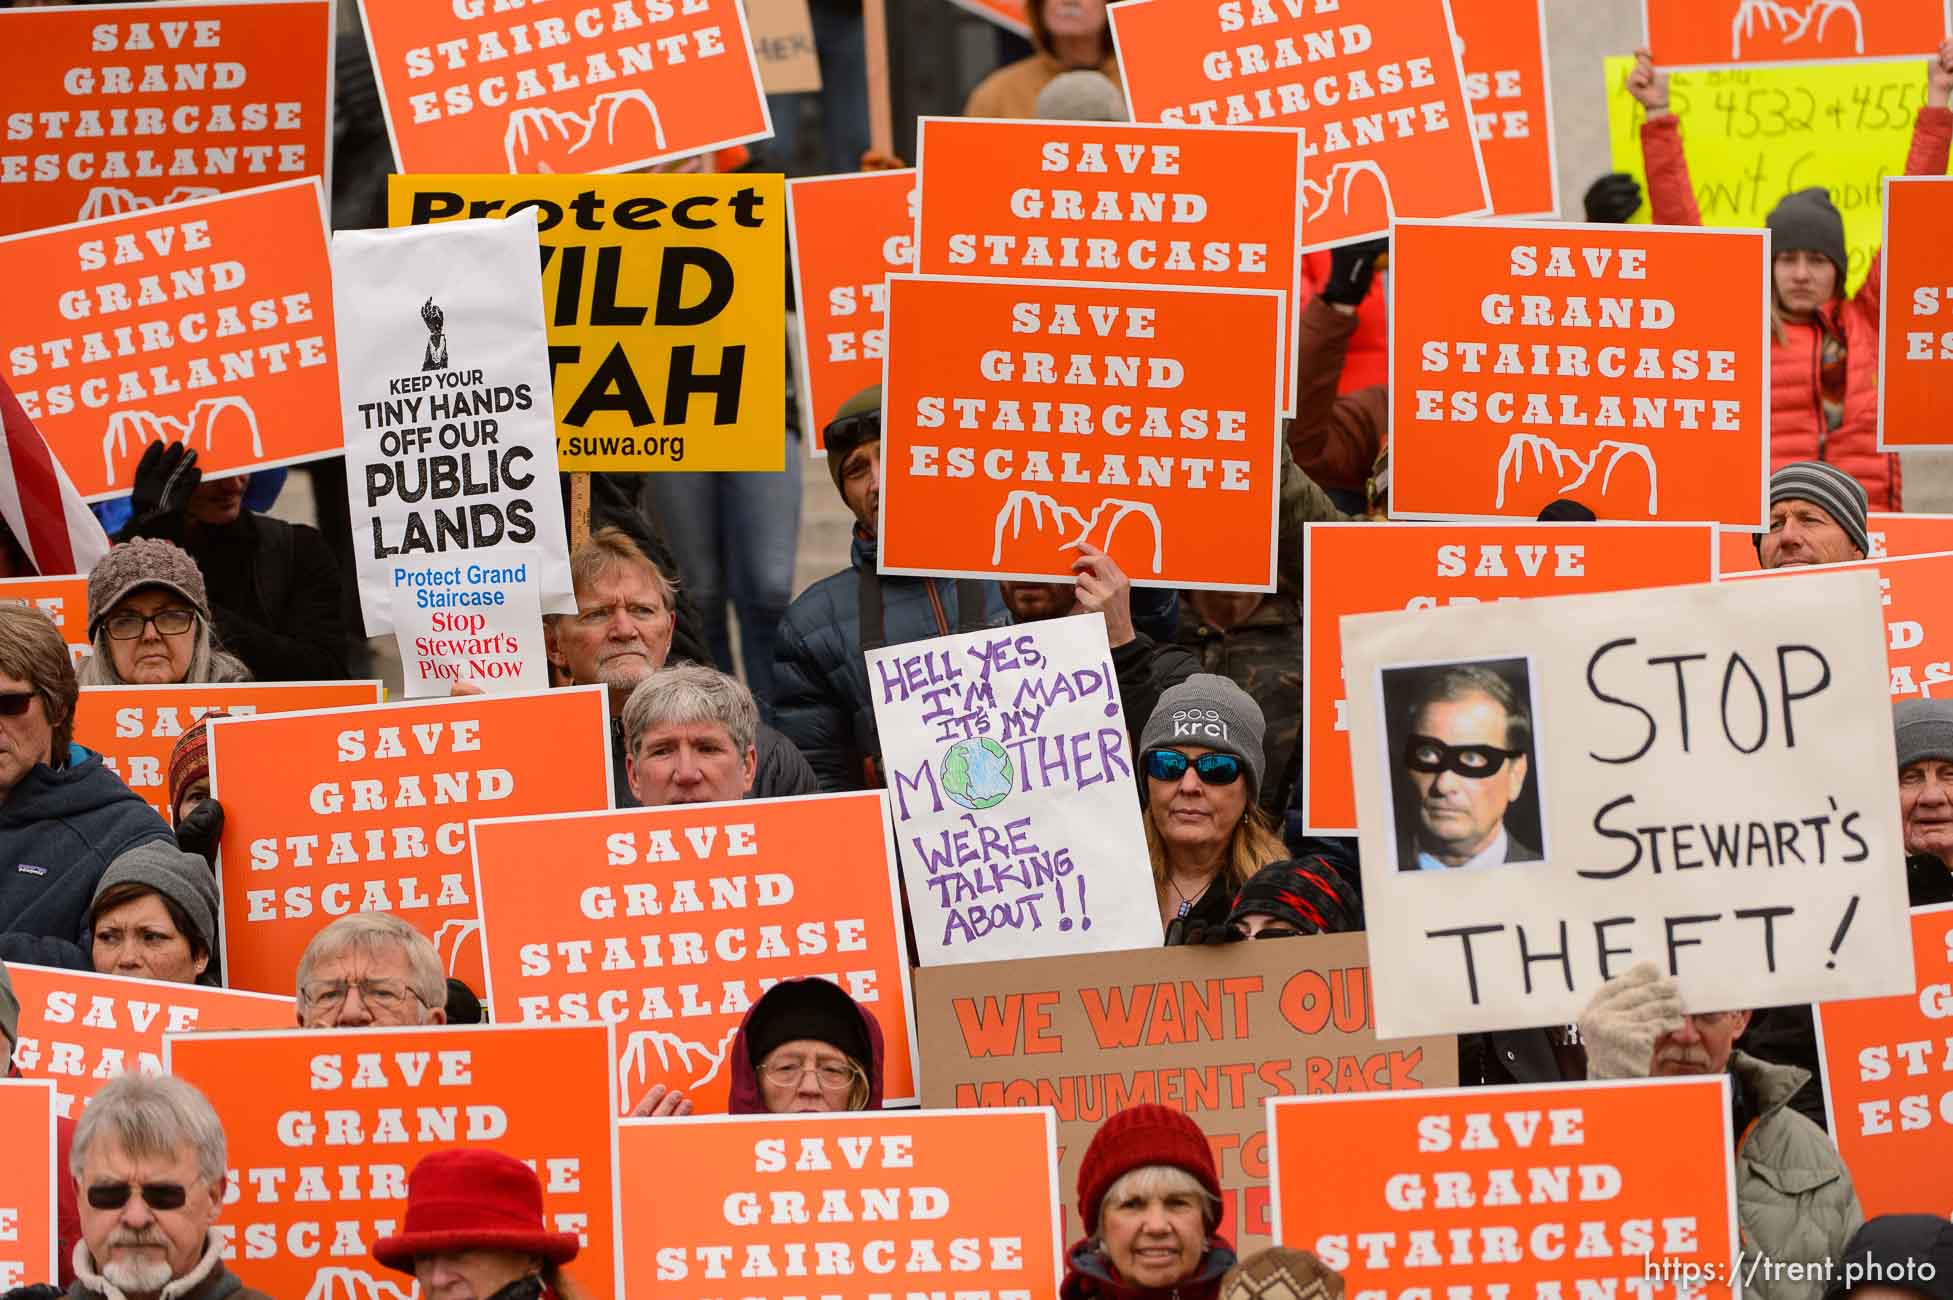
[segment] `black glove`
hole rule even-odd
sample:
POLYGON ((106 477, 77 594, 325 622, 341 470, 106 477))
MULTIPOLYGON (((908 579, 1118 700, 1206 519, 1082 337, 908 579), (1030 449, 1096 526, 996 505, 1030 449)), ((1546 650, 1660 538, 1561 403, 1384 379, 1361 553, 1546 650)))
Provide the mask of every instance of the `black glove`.
POLYGON ((131 496, 132 518, 139 520, 154 516, 180 513, 201 482, 202 472, 198 466, 196 452, 184 442, 168 443, 158 440, 148 445, 136 468, 131 496))
POLYGON ((1377 259, 1389 251, 1389 239, 1385 237, 1338 247, 1332 250, 1330 273, 1319 293, 1328 303, 1352 307, 1361 304, 1371 287, 1377 259))
POLYGON ((1588 223, 1626 223, 1642 205, 1642 192, 1639 184, 1630 174, 1615 172, 1600 177, 1588 189, 1584 197, 1585 216, 1588 223))
POLYGON ((219 843, 224 825, 224 811, 220 802, 214 798, 206 798, 185 815, 176 827, 177 844, 182 851, 197 854, 214 866, 219 843))

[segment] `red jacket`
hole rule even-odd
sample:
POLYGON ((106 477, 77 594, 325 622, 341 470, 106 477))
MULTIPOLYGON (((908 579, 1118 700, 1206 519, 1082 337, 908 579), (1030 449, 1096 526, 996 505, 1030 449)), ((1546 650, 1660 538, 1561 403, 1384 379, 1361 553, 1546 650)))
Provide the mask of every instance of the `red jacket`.
MULTIPOLYGON (((1345 394, 1367 387, 1386 385, 1388 381, 1388 267, 1379 269, 1370 291, 1358 308, 1356 327, 1349 340, 1338 391, 1345 394)), ((1302 294, 1305 304, 1317 295, 1330 274, 1331 254, 1326 251, 1303 254, 1301 270, 1302 294)))
MULTIPOLYGON (((1865 488, 1871 510, 1901 510, 1901 475, 1898 455, 1877 451, 1877 398, 1880 268, 1876 254, 1861 289, 1853 298, 1836 297, 1822 311, 1828 328, 1845 340, 1848 361, 1843 421, 1836 431, 1827 431, 1820 404, 1818 368, 1821 338, 1817 324, 1784 321, 1782 341, 1773 338, 1771 350, 1771 470, 1799 460, 1825 460, 1852 474, 1865 488)), ((1702 225, 1687 167, 1677 118, 1671 115, 1642 125, 1641 134, 1653 220, 1658 224, 1702 225)), ((1953 138, 1953 111, 1943 107, 1920 108, 1907 159, 1907 175, 1944 175, 1953 138)))

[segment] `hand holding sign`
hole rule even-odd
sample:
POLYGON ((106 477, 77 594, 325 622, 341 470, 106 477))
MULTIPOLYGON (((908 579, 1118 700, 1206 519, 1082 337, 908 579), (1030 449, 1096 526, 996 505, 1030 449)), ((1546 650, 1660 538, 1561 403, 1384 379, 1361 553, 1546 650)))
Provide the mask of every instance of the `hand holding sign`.
POLYGON ((1132 641, 1136 635, 1131 609, 1130 580, 1111 556, 1090 542, 1079 542, 1076 547, 1080 555, 1072 567, 1076 582, 1079 611, 1086 613, 1100 613, 1105 617, 1107 642, 1110 648, 1116 649, 1132 641))

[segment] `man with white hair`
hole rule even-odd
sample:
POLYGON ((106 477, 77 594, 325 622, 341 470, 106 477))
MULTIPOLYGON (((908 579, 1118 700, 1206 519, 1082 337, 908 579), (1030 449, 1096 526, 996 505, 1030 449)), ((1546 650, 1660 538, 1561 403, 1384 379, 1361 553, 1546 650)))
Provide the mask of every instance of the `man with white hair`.
POLYGON ((299 961, 296 979, 296 1018, 300 1028, 341 1028, 414 1026, 446 1023, 448 988, 438 953, 430 941, 406 922, 386 912, 360 912, 341 917, 316 933, 299 961))
POLYGON ((646 807, 743 799, 752 791, 758 764, 756 740, 759 725, 756 702, 747 688, 731 676, 696 665, 681 665, 649 675, 632 691, 621 721, 627 749, 626 778, 637 803, 646 807))
POLYGON ((111 1081, 90 1102, 76 1125, 68 1163, 76 1187, 81 1233, 74 1250, 75 1279, 66 1300, 270 1300, 245 1286, 223 1265, 221 1237, 214 1231, 227 1184, 225 1132, 212 1106, 195 1087, 177 1078, 134 1072, 111 1081))

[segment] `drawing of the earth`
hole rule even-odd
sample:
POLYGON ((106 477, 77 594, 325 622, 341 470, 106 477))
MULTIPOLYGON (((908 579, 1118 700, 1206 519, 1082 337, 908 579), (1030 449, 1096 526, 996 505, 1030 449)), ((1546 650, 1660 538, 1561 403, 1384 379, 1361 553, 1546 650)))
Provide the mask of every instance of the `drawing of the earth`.
POLYGON ((1009 754, 1000 744, 986 736, 960 741, 945 751, 940 767, 942 789, 957 805, 972 810, 985 810, 1001 804, 1011 791, 1014 774, 1009 754))

